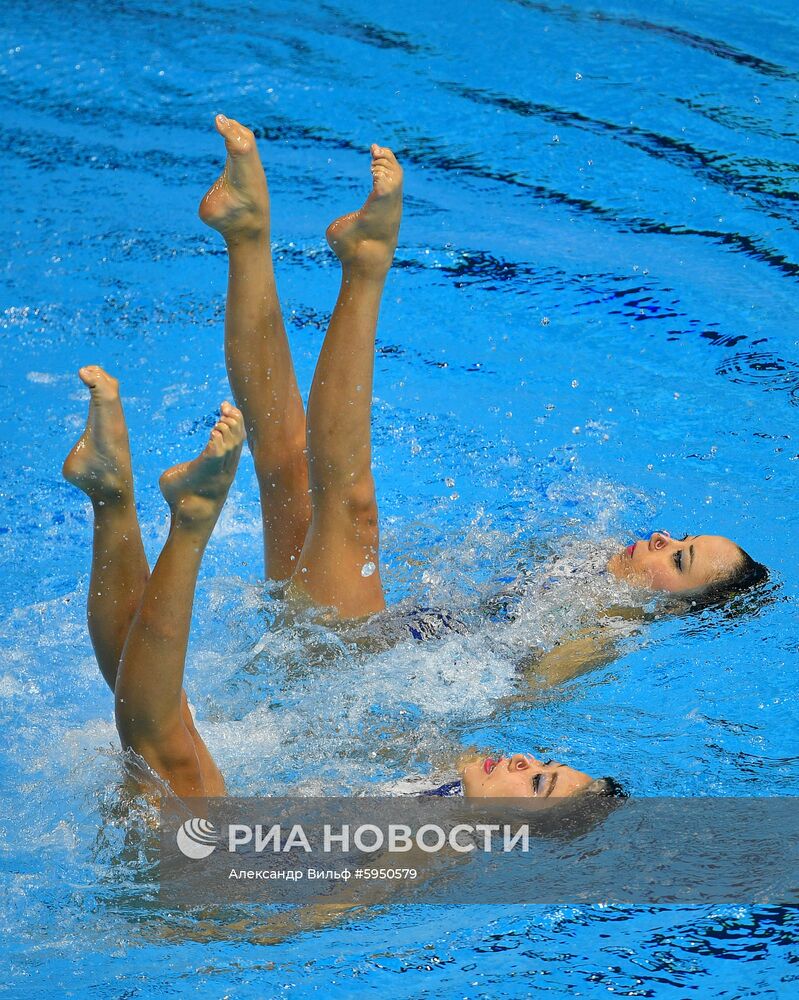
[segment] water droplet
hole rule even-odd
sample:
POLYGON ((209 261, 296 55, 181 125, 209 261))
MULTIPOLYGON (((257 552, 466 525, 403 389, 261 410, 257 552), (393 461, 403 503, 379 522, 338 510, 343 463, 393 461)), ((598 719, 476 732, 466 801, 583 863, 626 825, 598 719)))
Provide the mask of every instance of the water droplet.
POLYGON ((375 563, 371 561, 367 561, 361 568, 361 573, 362 577, 370 577, 376 571, 376 567, 375 563))

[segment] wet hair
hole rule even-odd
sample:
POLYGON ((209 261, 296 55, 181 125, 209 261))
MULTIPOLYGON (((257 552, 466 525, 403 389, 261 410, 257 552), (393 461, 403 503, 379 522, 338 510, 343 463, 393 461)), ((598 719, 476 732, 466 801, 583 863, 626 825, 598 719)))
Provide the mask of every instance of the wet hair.
POLYGON ((555 802, 550 801, 552 808, 536 816, 536 825, 540 834, 562 840, 568 840, 585 835, 607 819, 617 809, 623 806, 629 796, 620 782, 612 777, 605 777, 594 780, 580 792, 559 799, 555 802))
POLYGON ((610 797, 618 799, 625 799, 629 797, 622 784, 612 777, 602 777, 591 782, 584 791, 585 794, 595 795, 602 797, 610 797))
POLYGON ((693 609, 701 609, 721 605, 740 594, 760 586, 769 579, 769 572, 766 566, 756 561, 740 546, 736 546, 740 555, 739 560, 730 572, 723 577, 712 581, 699 591, 686 595, 693 609))

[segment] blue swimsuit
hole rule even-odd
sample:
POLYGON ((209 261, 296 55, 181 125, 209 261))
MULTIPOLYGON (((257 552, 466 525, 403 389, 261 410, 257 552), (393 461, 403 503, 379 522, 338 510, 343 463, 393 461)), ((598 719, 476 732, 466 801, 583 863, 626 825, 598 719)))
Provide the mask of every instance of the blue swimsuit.
POLYGON ((462 783, 459 779, 440 786, 437 788, 428 790, 420 793, 425 796, 431 796, 450 797, 463 795, 462 783))
POLYGON ((403 614, 401 618, 402 624, 413 639, 424 640, 436 638, 452 632, 463 634, 467 631, 466 625, 452 614, 442 609, 419 606, 403 614))

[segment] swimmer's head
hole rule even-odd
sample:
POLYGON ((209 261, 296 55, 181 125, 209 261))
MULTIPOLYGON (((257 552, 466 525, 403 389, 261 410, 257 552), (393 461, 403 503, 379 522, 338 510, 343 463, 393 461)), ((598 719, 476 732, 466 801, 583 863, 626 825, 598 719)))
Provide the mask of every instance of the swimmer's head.
POLYGON ((584 773, 555 761, 540 761, 528 754, 517 753, 510 757, 483 757, 472 760, 462 768, 461 775, 464 796, 476 798, 520 798, 561 799, 584 793, 622 796, 621 786, 611 778, 605 778, 596 780, 584 773))
POLYGON ((646 540, 639 540, 612 557, 608 564, 608 570, 616 577, 632 584, 661 592, 685 594, 694 593, 705 601, 719 601, 765 581, 769 577, 766 567, 752 559, 743 549, 726 537, 714 535, 687 535, 681 539, 673 539, 667 531, 656 531, 646 540))

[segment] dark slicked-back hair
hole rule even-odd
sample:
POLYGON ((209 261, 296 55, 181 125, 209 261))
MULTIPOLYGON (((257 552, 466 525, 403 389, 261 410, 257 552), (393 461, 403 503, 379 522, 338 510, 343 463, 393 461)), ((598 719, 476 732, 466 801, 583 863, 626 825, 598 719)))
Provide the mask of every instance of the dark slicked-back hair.
POLYGON ((584 790, 586 794, 623 799, 628 798, 628 794, 622 785, 614 777, 604 777, 595 780, 584 790))
POLYGON ((693 606, 703 608, 716 605, 720 605, 736 595, 759 586, 767 581, 769 577, 769 572, 766 566, 758 562, 739 546, 737 546, 741 558, 726 576, 712 582, 696 594, 691 594, 691 602, 693 606))

